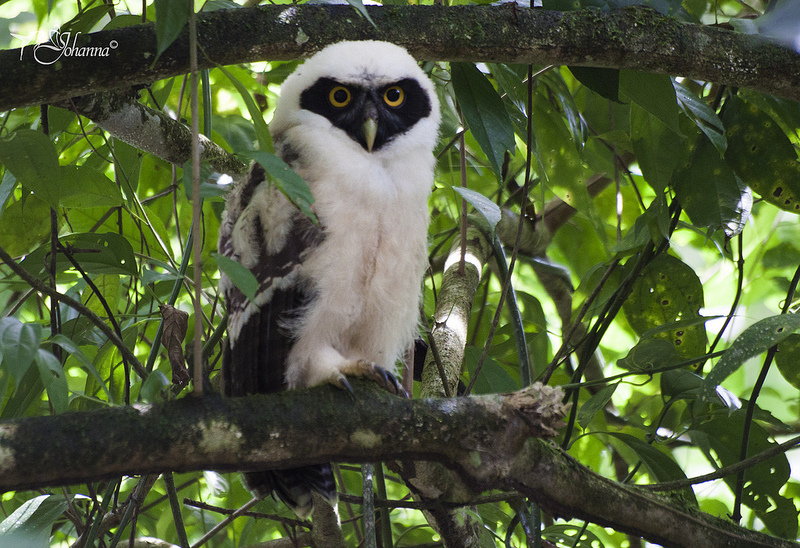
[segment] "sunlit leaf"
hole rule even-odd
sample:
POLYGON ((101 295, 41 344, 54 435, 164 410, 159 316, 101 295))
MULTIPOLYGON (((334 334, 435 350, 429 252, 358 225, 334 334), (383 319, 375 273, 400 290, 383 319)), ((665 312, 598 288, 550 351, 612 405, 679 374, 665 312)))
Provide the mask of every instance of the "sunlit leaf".
POLYGON ((701 400, 708 402, 713 400, 716 386, 720 384, 743 364, 747 360, 763 352, 784 340, 795 331, 800 328, 800 314, 783 314, 766 318, 750 326, 741 334, 737 338, 725 352, 705 378, 701 392, 701 400))
POLYGON ((313 222, 318 223, 312 208, 315 199, 306 181, 281 159, 273 154, 261 150, 259 151, 248 151, 242 155, 260 164, 271 177, 271 179, 286 197, 304 213, 313 222))
POLYGON ((647 373, 678 363, 682 361, 682 357, 678 352, 674 343, 664 338, 643 338, 629 350, 628 354, 623 358, 617 361, 617 366, 625 370, 643 373, 647 373))
POLYGON ((255 300, 256 294, 258 290, 258 281, 251 271, 236 261, 220 254, 213 253, 212 256, 216 262, 220 271, 224 273, 239 290, 252 301, 255 300))
MULTIPOLYGON (((623 307, 626 318, 633 329, 641 336, 649 330, 656 329, 668 323, 697 319, 700 309, 704 304, 703 287, 696 273, 687 265, 673 256, 662 254, 647 266, 634 284, 630 295, 623 307)), ((679 325, 673 329, 654 333, 652 336, 666 340, 673 344, 678 354, 687 358, 698 356, 705 353, 707 342, 705 327, 701 324, 679 325)))
POLYGON ((35 355, 34 360, 39 370, 40 378, 47 392, 49 401, 56 413, 62 413, 68 410, 69 405, 67 380, 62 367, 58 359, 49 351, 39 348, 35 355))
POLYGON ((107 206, 112 207, 122 205, 123 199, 120 189, 116 184, 103 174, 87 166, 61 166, 60 170, 61 176, 62 194, 58 204, 64 207, 88 207, 107 206))
POLYGON ((515 151, 514 127, 499 95, 486 76, 470 63, 451 63, 452 84, 468 127, 488 159, 495 173, 499 178, 505 153, 515 151))
POLYGON ((466 187, 459 187, 453 186, 453 190, 457 192, 485 218, 493 234, 498 223, 500 222, 502 214, 499 206, 481 194, 466 187))
POLYGON ((40 548, 50 545, 50 536, 55 522, 68 507, 68 502, 62 495, 40 495, 26 501, 6 518, 0 525, 0 540, 3 546, 18 548, 40 548))
POLYGON ((775 361, 779 371, 786 381, 799 390, 800 390, 800 334, 792 334, 778 344, 778 348, 775 357, 775 361))

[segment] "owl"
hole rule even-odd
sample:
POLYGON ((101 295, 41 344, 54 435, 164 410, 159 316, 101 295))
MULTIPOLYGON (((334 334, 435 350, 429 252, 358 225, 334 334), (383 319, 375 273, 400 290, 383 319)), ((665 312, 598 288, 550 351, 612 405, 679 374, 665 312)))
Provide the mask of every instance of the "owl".
MULTIPOLYGON (((347 41, 330 45, 311 57, 284 81, 270 128, 277 154, 305 179, 314 197, 315 223, 287 199, 258 163, 230 190, 220 229, 218 251, 249 269, 260 284, 254 300, 250 300, 223 274, 219 283, 229 316, 222 370, 224 393, 229 396, 266 393, 330 383, 349 390, 348 375, 370 378, 397 394, 401 391, 393 374, 399 357, 412 345, 418 326, 422 281, 427 262, 428 199, 432 186, 440 116, 438 99, 432 82, 403 47, 381 41, 347 41)), ((274 494, 303 518, 313 509, 311 494, 315 490, 333 503, 336 499, 336 487, 329 463, 293 469, 244 473, 244 482, 255 495, 274 494)))

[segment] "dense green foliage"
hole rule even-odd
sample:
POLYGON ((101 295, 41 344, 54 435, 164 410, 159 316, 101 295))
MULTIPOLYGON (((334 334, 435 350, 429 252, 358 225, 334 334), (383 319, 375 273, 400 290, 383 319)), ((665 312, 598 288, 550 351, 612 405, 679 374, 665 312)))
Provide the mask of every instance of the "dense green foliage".
MULTIPOLYGON (((668 76, 607 69, 427 63, 444 104, 437 179, 431 203, 431 273, 426 282, 426 316, 430 318, 441 279, 441 263, 460 231, 462 183, 480 195, 462 194, 489 219, 506 207, 552 239, 541 256, 516 255, 512 240, 502 242, 513 265, 512 286, 498 324, 494 325, 503 272, 487 267, 475 301, 462 380, 476 393, 513 391, 528 378, 565 386, 573 412, 559 442, 584 465, 622 482, 656 483, 696 476, 753 456, 798 433, 800 341, 795 292, 800 274, 800 106, 771 96, 668 76), (513 328, 516 310, 522 319, 522 332, 513 328)), ((0 247, 26 270, 26 280, 0 264, 0 420, 182 397, 186 390, 172 383, 174 352, 191 349, 195 322, 202 322, 205 365, 213 386, 219 368, 223 311, 217 288, 220 268, 237 280, 237 268, 214 255, 226 186, 204 170, 201 257, 191 257, 192 190, 188 170, 141 152, 67 110, 52 107, 13 110, 0 116, 0 247), (195 262, 202 264, 202 318, 193 314, 191 272, 195 262), (45 295, 38 287, 51 287, 83 305, 84 312, 45 295), (165 303, 189 313, 185 332, 165 303), (100 331, 84 311, 96 314, 111 330, 100 331), (118 346, 125 345, 141 363, 138 370, 118 346)), ((251 499, 237 476, 206 472, 156 478, 130 478, 42 491, 3 494, 0 546, 27 530, 31 546, 70 545, 85 534, 108 547, 134 534, 180 544, 183 531, 192 545, 224 518, 218 507, 235 510, 251 499), (104 513, 125 509, 135 493, 141 504, 124 518, 126 527, 99 527, 104 513), (176 493, 195 502, 171 507, 169 498, 176 493)), ((200 129, 226 150, 268 163, 253 150, 271 146, 262 119, 269 121, 280 82, 298 63, 268 63, 210 70, 201 89, 200 129)), ((789 452, 751 466, 738 481, 736 474, 683 491, 701 510, 783 538, 798 538, 800 473, 789 452)), ((136 24, 141 15, 139 3, 83 5, 65 0, 58 2, 10 2, 0 5, 4 26, 21 36, 65 25, 88 32, 109 24, 136 24)), ((284 508, 268 498, 206 542, 207 546, 245 546, 304 530, 284 508)), ((706 24, 721 22, 752 32, 752 21, 734 18, 762 13, 761 2, 652 0, 649 6, 685 21, 706 24)), ((484 546, 520 546, 526 543, 518 507, 496 499, 476 506, 484 546)), ((545 519, 545 538, 562 546, 628 546, 625 535, 590 524, 578 541, 582 523, 545 519)), ((363 540, 360 468, 340 465, 344 532, 352 546, 363 540)), ((394 546, 431 545, 438 538, 419 511, 399 503, 389 514, 394 546)), ((189 94, 181 77, 153 83, 140 100, 181 119, 190 119, 189 94)), ((148 3, 147 18, 156 20, 162 47, 184 26, 181 2, 148 3)), ((388 472, 375 474, 378 496, 400 501, 409 491, 388 472)), ((630 2, 544 0, 545 8, 616 7, 630 2)), ((303 204, 302 185, 288 178, 285 190, 303 204)), ((233 6, 214 0, 205 9, 233 6)), ((21 46, 11 37, 3 47, 21 46)))

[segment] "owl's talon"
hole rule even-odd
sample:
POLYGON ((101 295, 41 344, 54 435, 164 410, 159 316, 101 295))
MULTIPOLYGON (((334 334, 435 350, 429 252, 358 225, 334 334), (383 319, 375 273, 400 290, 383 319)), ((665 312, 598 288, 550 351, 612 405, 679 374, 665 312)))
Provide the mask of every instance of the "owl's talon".
POLYGON ((408 394, 393 374, 374 364, 363 360, 358 360, 341 369, 340 372, 343 376, 335 383, 341 388, 346 389, 352 394, 354 393, 352 387, 346 380, 345 376, 350 376, 364 378, 373 381, 388 392, 402 397, 409 398, 408 394))

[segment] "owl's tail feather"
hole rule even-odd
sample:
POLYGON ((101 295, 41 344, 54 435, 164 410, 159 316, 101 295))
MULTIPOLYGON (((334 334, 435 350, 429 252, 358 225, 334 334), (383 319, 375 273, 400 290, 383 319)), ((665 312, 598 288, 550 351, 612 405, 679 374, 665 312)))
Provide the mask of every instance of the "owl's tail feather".
POLYGON ((338 496, 335 481, 330 463, 324 464, 312 465, 291 469, 256 472, 247 472, 242 474, 245 486, 255 495, 262 497, 272 494, 289 507, 301 519, 305 519, 311 514, 313 507, 312 492, 317 492, 335 509, 338 502, 338 496))

